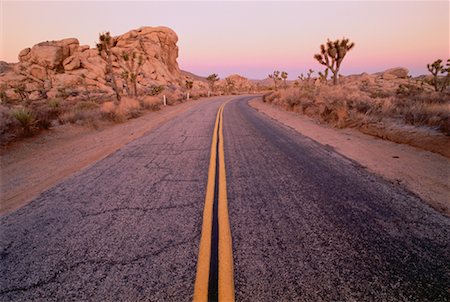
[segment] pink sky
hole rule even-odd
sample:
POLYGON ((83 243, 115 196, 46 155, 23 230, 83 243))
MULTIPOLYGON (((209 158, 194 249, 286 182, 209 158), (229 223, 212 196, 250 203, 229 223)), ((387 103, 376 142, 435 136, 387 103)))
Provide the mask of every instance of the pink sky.
POLYGON ((339 1, 325 2, 321 1, 259 2, 254 1, 240 2, 143 2, 105 2, 79 1, 75 2, 61 1, 44 2, 36 1, 1 1, 1 37, 0 60, 15 62, 19 51, 42 41, 76 37, 84 44, 94 45, 99 32, 108 30, 117 35, 141 26, 169 26, 179 35, 179 64, 181 68, 200 75, 207 75, 214 72, 223 77, 235 72, 250 78, 264 78, 275 69, 286 70, 292 79, 309 69, 322 70, 322 66, 314 61, 313 56, 319 50, 319 46, 329 38, 333 39, 347 37, 356 43, 356 47, 346 57, 342 69, 343 74, 381 71, 390 67, 401 66, 407 67, 413 75, 427 74, 426 65, 438 58, 449 59, 449 3, 445 1, 423 1, 419 2, 401 1, 355 1, 351 2, 339 1))

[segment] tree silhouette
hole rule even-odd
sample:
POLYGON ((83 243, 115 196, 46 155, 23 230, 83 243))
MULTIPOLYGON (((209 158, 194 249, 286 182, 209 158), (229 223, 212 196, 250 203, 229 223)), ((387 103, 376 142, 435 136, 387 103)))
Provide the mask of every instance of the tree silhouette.
POLYGON ((219 78, 217 74, 214 73, 210 75, 205 79, 209 82, 210 89, 213 93, 214 92, 214 88, 215 82, 219 81, 219 78))
POLYGON ((99 34, 99 41, 96 45, 99 54, 106 62, 106 73, 110 78, 110 82, 113 89, 116 95, 117 100, 119 103, 121 98, 120 94, 115 77, 112 67, 112 57, 111 48, 114 47, 115 43, 114 39, 111 37, 109 32, 99 34))
POLYGON ((338 82, 339 69, 344 58, 348 51, 352 49, 355 45, 354 43, 349 41, 349 39, 344 38, 340 40, 331 41, 328 39, 326 44, 320 46, 321 50, 321 54, 315 54, 314 57, 319 63, 325 66, 332 72, 333 83, 335 86, 338 82))
POLYGON ((278 90, 278 86, 277 84, 280 79, 281 79, 280 76, 280 71, 277 70, 275 71, 271 74, 268 75, 269 78, 273 79, 274 83, 274 89, 277 90, 278 90))

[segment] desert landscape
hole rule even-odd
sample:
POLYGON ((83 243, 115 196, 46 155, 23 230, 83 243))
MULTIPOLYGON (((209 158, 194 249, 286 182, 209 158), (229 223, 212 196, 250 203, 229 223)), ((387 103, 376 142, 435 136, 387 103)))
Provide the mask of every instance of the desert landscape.
MULTIPOLYGON (((0 295, 4 301, 88 300, 215 301, 305 301, 366 300, 413 301, 446 301, 450 296, 450 248, 450 59, 446 51, 420 58, 421 64, 384 66, 378 70, 352 63, 353 54, 360 61, 359 47, 366 49, 373 41, 332 35, 307 49, 314 49, 301 62, 302 69, 274 61, 267 68, 255 50, 255 65, 219 63, 198 50, 201 63, 195 70, 180 62, 188 36, 182 36, 169 26, 152 25, 97 33, 95 44, 81 44, 82 38, 72 37, 38 42, 18 51, 14 62, 0 61, 0 159, 1 163, 0 244, 1 277, 0 295), (348 65, 359 72, 349 73, 348 65)), ((308 8, 314 4, 297 3, 283 5, 308 8)), ((279 6, 260 3, 256 11, 279 6)), ((362 4, 344 4, 349 9, 362 9, 362 4)), ((230 9, 244 4, 216 4, 230 9)), ((404 8, 421 7, 427 5, 406 3, 404 8)), ((449 4, 434 3, 433 10, 449 4)), ((208 12, 209 4, 197 5, 208 12)))

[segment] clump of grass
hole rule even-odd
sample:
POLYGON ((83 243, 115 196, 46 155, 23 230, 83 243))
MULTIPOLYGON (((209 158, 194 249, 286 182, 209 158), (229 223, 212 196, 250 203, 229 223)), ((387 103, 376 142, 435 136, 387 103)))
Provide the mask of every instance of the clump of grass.
POLYGON ((91 127, 96 128, 98 127, 98 123, 101 118, 101 113, 99 109, 96 109, 92 110, 71 110, 64 113, 60 115, 59 119, 62 124, 68 123, 80 125, 86 125, 91 127))
POLYGON ((98 103, 91 101, 79 101, 81 102, 77 102, 73 110, 84 111, 92 110, 100 108, 100 106, 98 103))
POLYGON ((145 109, 153 111, 157 111, 160 110, 162 102, 160 98, 158 97, 151 96, 147 96, 141 99, 141 106, 145 109))
POLYGON ((140 112, 141 105, 139 101, 135 99, 127 97, 123 97, 119 103, 117 104, 113 102, 107 102, 103 103, 100 109, 102 116, 107 119, 117 122, 122 122, 129 118, 135 118, 141 115, 141 110, 140 112))
POLYGON ((57 99, 51 99, 49 100, 48 101, 48 107, 52 109, 53 110, 58 110, 60 106, 60 101, 57 99))
POLYGON ((18 107, 20 108, 16 108, 11 111, 11 115, 19 122, 25 135, 31 135, 35 124, 36 120, 35 116, 32 111, 24 107, 18 107))

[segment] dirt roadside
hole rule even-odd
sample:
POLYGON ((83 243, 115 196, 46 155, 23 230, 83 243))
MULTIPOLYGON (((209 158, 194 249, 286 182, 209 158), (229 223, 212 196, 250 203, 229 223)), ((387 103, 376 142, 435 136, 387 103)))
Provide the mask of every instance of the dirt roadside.
POLYGON ((285 125, 322 144, 330 146, 339 153, 357 162, 370 171, 382 176, 389 181, 403 186, 420 197, 431 206, 445 215, 450 217, 450 159, 441 155, 406 145, 390 142, 367 135, 352 129, 335 129, 324 125, 320 125, 312 119, 296 113, 284 111, 272 105, 262 102, 260 97, 249 102, 250 106, 285 125))
POLYGON ((107 126, 96 129, 72 125, 65 125, 54 128, 44 134, 15 143, 0 150, 1 173, 0 178, 0 214, 5 214, 13 211, 25 205, 40 193, 51 187, 65 178, 107 156, 131 141, 143 135, 147 132, 183 112, 209 99, 201 99, 167 107, 157 112, 149 112, 138 118, 130 120, 124 123, 107 126))

